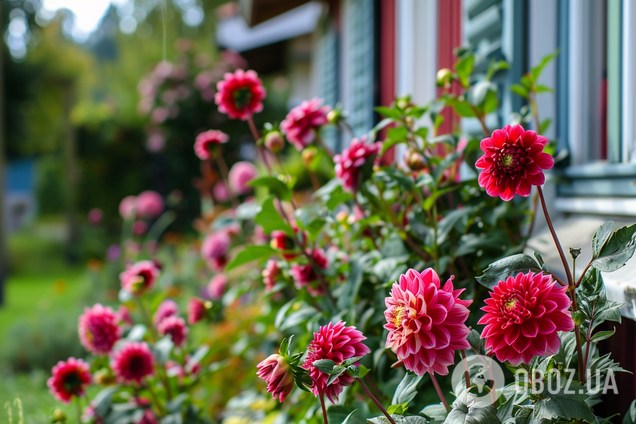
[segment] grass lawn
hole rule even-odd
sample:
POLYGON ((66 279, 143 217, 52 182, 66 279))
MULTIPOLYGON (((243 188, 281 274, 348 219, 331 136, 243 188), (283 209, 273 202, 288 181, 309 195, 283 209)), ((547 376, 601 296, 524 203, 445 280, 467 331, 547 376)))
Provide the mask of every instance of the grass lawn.
MULTIPOLYGON (((64 256, 64 226, 57 222, 40 222, 32 224, 16 233, 12 234, 9 240, 11 259, 11 272, 6 283, 5 292, 5 305, 0 308, 0 359, 14 341, 9 338, 13 326, 19 323, 32 327, 40 325, 53 315, 80 311, 80 299, 87 285, 84 263, 72 266, 67 263, 64 256)), ((48 392, 45 381, 49 376, 49 371, 36 371, 26 374, 14 374, 8 364, 0 364, 0 404, 4 405, 8 401, 13 402, 17 396, 23 402, 25 423, 49 423, 52 409, 62 406, 48 392)), ((75 411, 74 404, 62 409, 69 413, 70 423, 75 421, 75 411)), ((13 404, 13 422, 17 422, 17 407, 13 404)), ((9 422, 3 412, 0 416, 0 423, 9 422)))

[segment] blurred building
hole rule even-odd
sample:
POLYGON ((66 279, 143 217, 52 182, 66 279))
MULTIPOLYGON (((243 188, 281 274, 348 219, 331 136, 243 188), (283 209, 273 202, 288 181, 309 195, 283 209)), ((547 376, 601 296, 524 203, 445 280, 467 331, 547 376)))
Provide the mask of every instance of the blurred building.
MULTIPOLYGON (((632 0, 329 0, 312 2, 300 0, 240 0, 232 22, 246 34, 251 33, 250 50, 231 43, 240 38, 227 22, 220 23, 217 36, 220 45, 246 52, 269 48, 278 42, 278 67, 284 67, 292 81, 294 98, 322 97, 331 107, 340 102, 350 113, 349 120, 357 136, 369 131, 380 119, 372 107, 391 104, 396 95, 411 94, 414 103, 425 104, 438 94, 435 84, 437 69, 453 67, 455 47, 468 46, 474 51, 476 72, 485 72, 491 59, 506 60, 511 66, 495 76, 500 104, 496 111, 486 117, 489 129, 500 128, 510 122, 510 115, 524 106, 524 99, 510 91, 509 87, 542 58, 558 49, 559 56, 545 68, 539 83, 555 89, 537 96, 540 118, 551 117, 553 121, 545 134, 565 157, 553 174, 557 183, 545 185, 552 216, 559 217, 556 225, 563 247, 583 247, 583 254, 577 262, 586 264, 591 256, 590 241, 594 232, 608 218, 623 225, 634 222, 636 215, 636 3, 632 0), (297 47, 302 46, 302 66, 298 66, 297 47), (278 37, 265 37, 266 29, 278 33, 278 37)), ((625 303, 623 314, 634 319, 636 313, 636 258, 620 271, 604 275, 610 297, 625 303)), ((625 353, 620 359, 627 369, 635 369, 636 327, 629 319, 619 330, 613 350, 625 353)), ((558 270, 561 266, 550 237, 539 225, 529 247, 543 253, 547 263, 558 270)), ((449 112, 442 128, 448 131, 458 124, 467 134, 482 135, 476 118, 459 118, 449 112)), ((631 375, 620 388, 630 387, 621 400, 624 411, 636 392, 631 375)), ((329 137, 334 148, 340 149, 350 140, 333 132, 329 137)))
POLYGON ((4 170, 4 215, 3 213, 5 234, 11 233, 16 230, 22 225, 35 217, 36 211, 35 189, 34 188, 35 162, 32 160, 22 160, 18 161, 12 161, 8 163, 4 170))

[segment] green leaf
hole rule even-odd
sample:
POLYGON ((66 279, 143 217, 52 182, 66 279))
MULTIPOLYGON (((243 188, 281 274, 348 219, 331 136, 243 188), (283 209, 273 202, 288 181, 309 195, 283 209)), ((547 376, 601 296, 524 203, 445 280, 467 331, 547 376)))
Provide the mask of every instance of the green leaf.
POLYGON ((546 132, 550 125, 552 121, 552 119, 550 118, 545 118, 540 124, 540 129, 539 133, 542 134, 543 134, 546 132))
POLYGON ((378 107, 374 107, 374 110, 380 114, 381 115, 387 118, 391 118, 395 120, 401 120, 402 118, 402 112, 397 109, 398 108, 392 107, 386 107, 380 106, 378 107))
POLYGON ((477 354, 481 354, 482 350, 482 348, 484 345, 484 339, 481 338, 481 334, 476 330, 472 329, 468 335, 467 338, 472 350, 477 354))
POLYGON ((387 408, 387 412, 391 415, 395 414, 398 415, 404 415, 406 412, 408 408, 407 409, 407 404, 402 404, 398 405, 392 405, 387 408))
POLYGON ((471 74, 473 70, 474 61, 474 57, 471 53, 462 57, 455 63, 454 68, 462 85, 466 88, 469 84, 469 79, 471 74))
POLYGON ((375 133, 376 134, 387 126, 395 122, 395 119, 391 118, 385 118, 376 125, 371 131, 371 132, 375 137, 375 133))
POLYGON ((406 127, 402 126, 398 126, 398 127, 391 128, 387 130, 387 137, 393 140, 404 141, 406 141, 406 139, 408 135, 408 130, 406 127))
POLYGON ((250 220, 255 218, 260 209, 260 205, 256 202, 247 202, 243 203, 236 208, 236 218, 240 220, 250 220))
POLYGON ((518 84, 513 84, 510 86, 510 90, 514 93, 518 95, 527 99, 529 96, 528 90, 523 86, 518 84))
POLYGON ((382 144, 382 148, 380 156, 384 155, 390 148, 397 144, 404 143, 407 141, 404 139, 396 139, 388 138, 384 140, 382 144))
POLYGON ((624 418, 622 424, 636 424, 636 400, 634 400, 631 404, 627 412, 626 413, 624 418))
POLYGON ((462 117, 474 117, 475 115, 470 103, 468 101, 458 98, 449 98, 447 101, 448 103, 455 111, 458 114, 462 117))
POLYGON ((468 95, 468 100, 472 105, 480 108, 481 109, 486 97, 489 92, 495 92, 496 94, 497 89, 496 85, 489 81, 480 81, 471 88, 468 95))
POLYGON ((397 387, 395 392, 391 404, 396 405, 407 404, 413 400, 417 394, 417 387, 422 378, 423 377, 408 373, 407 373, 397 387))
POLYGON ((505 69, 509 69, 510 67, 509 63, 505 61, 496 61, 494 57, 490 62, 485 78, 487 80, 491 80, 495 73, 501 70, 505 69))
POLYGON ((354 196, 351 193, 344 191, 342 187, 338 185, 332 192, 328 198, 326 204, 327 208, 332 211, 338 206, 350 200, 354 200, 354 196))
POLYGON ((277 251, 268 245, 247 245, 244 250, 238 253, 230 263, 226 266, 226 271, 229 271, 237 267, 256 260, 268 259, 270 257, 278 253, 277 251))
POLYGON ((295 237, 295 233, 289 224, 285 222, 274 205, 274 197, 272 195, 263 201, 260 211, 256 214, 255 222, 263 227, 263 231, 268 234, 276 230, 284 231, 284 232, 291 237, 295 237))
MULTIPOLYGON (((348 424, 348 423, 351 418, 355 413, 358 410, 356 409, 347 415, 347 416, 342 422, 341 424, 348 424)), ((329 421, 332 422, 334 421, 329 421)))
POLYGON ((597 230, 593 236, 592 241, 593 257, 596 258, 598 257, 602 249, 605 245, 609 239, 612 234, 614 225, 615 223, 612 221, 607 221, 597 230))
POLYGON ((415 131, 415 135, 419 136, 420 137, 424 140, 427 138, 429 130, 427 127, 421 127, 415 131))
POLYGON ((550 92, 554 92, 554 89, 551 88, 544 85, 537 85, 539 84, 535 85, 534 89, 536 93, 550 92))
POLYGON ((499 100, 497 96, 497 92, 492 90, 487 92, 484 102, 482 106, 482 110, 484 114, 488 114, 493 112, 497 110, 499 104, 499 100))
POLYGON ((598 269, 605 272, 612 272, 622 268, 625 264, 633 255, 636 248, 636 224, 629 226, 623 227, 613 233, 606 242, 602 244, 598 243, 601 247, 598 254, 593 260, 593 266, 598 269))
POLYGON ((598 332, 592 336, 591 341, 597 343, 600 341, 605 340, 609 338, 613 335, 615 334, 616 330, 615 326, 612 330, 598 332))
POLYGON ((447 418, 448 412, 443 404, 439 403, 440 404, 434 404, 426 406, 420 413, 425 415, 430 418, 433 422, 438 423, 442 423, 447 418))
POLYGON ((373 260, 373 256, 369 254, 367 254, 353 258, 350 263, 349 274, 346 284, 339 297, 337 302, 339 309, 347 309, 354 303, 363 281, 364 270, 368 268, 373 260))
POLYGON ((489 405, 485 407, 474 406, 474 396, 465 389, 452 404, 452 409, 444 422, 446 424, 502 424, 497 415, 497 408, 493 405, 489 405))
POLYGON ((187 374, 192 372, 192 371, 200 362, 207 354, 209 351, 209 347, 204 344, 199 347, 190 357, 187 361, 184 368, 187 374))
MULTIPOLYGON (((427 424, 427 420, 423 417, 419 416, 409 416, 395 415, 391 415, 391 419, 392 418, 396 424, 427 424)), ((367 423, 368 422, 372 424, 390 424, 389 420, 383 415, 373 418, 367 419, 367 423)))
POLYGON ((532 416, 532 423, 553 422, 557 420, 569 421, 574 420, 583 420, 588 423, 596 423, 597 421, 595 416, 588 405, 584 403, 566 396, 569 395, 553 395, 552 397, 540 400, 536 402, 532 416))
POLYGON ((438 244, 442 244, 455 226, 459 221, 470 216, 474 212, 474 208, 470 207, 466 207, 454 210, 447 214, 438 224, 438 241, 437 239, 438 244))
POLYGON ((316 317, 319 313, 316 309, 310 306, 304 306, 298 310, 291 313, 282 321, 278 329, 282 331, 286 330, 302 323, 308 320, 308 319, 316 317))
POLYGON ((127 340, 132 341, 142 341, 147 331, 147 329, 145 325, 141 324, 136 324, 131 328, 126 337, 127 340))
POLYGON ((511 276, 515 276, 519 273, 531 270, 535 272, 540 272, 541 268, 537 263, 534 258, 526 254, 516 254, 496 261, 489 265, 482 276, 476 277, 478 282, 491 290, 500 282, 511 276))
POLYGON ((284 182, 277 178, 273 176, 263 176, 254 179, 249 182, 248 181, 248 185, 254 187, 266 187, 272 195, 279 199, 288 201, 291 200, 292 192, 288 186, 284 182))
POLYGON ((533 68, 532 67, 531 74, 534 81, 538 81, 539 77, 541 74, 546 65, 550 63, 553 59, 557 57, 559 53, 559 52, 558 48, 557 50, 547 55, 542 59, 540 64, 533 68))
POLYGON ((166 335, 161 339, 154 344, 153 349, 156 359, 159 364, 163 364, 167 361, 174 346, 174 344, 170 335, 166 335))

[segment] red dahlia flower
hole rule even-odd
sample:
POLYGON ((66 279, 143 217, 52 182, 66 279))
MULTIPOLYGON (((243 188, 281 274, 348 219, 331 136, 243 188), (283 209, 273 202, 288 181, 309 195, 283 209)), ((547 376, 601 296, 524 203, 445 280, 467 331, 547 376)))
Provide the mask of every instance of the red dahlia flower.
POLYGON ((272 394, 273 398, 283 402, 286 397, 294 388, 294 381, 290 366, 287 362, 284 357, 278 354, 272 354, 257 365, 258 370, 256 375, 267 382, 267 391, 272 394))
POLYGON ((226 288, 229 281, 227 276, 224 274, 219 274, 212 277, 207 286, 207 294, 210 299, 219 299, 223 297, 226 288))
MULTIPOLYGON (((319 296, 324 294, 324 288, 319 283, 319 277, 312 264, 307 264, 303 265, 299 264, 292 264, 291 266, 290 273, 294 280, 295 286, 299 289, 306 287, 309 293, 314 296, 319 296)), ((329 264, 328 259, 324 251, 321 248, 317 248, 312 251, 307 252, 311 254, 313 262, 319 269, 327 269, 329 264)))
POLYGON ((195 153, 199 159, 204 160, 208 160, 211 156, 210 154, 216 145, 227 143, 229 139, 229 136, 221 131, 217 130, 209 130, 199 134, 196 138, 194 145, 194 149, 195 153))
POLYGON ((122 287, 133 295, 138 296, 143 294, 152 288, 159 275, 159 271, 153 261, 145 260, 136 263, 128 267, 125 271, 120 274, 120 278, 122 285, 122 287))
POLYGON ((155 358, 148 346, 145 342, 129 342, 118 351, 114 355, 112 360, 111 367, 119 380, 125 383, 129 383, 136 382, 139 386, 142 382, 143 378, 154 374, 154 368, 155 358))
POLYGON ((344 387, 351 385, 355 379, 345 372, 328 385, 329 375, 321 372, 318 368, 314 367, 313 363, 318 360, 326 359, 333 360, 337 365, 350 358, 363 356, 370 352, 369 348, 361 342, 366 339, 361 332, 352 326, 346 327, 342 321, 335 324, 331 323, 320 328, 318 332, 314 333, 314 337, 308 348, 305 363, 301 366, 308 370, 315 384, 312 388, 313 395, 318 396, 320 392, 324 393, 331 402, 335 404, 344 387))
POLYGON ((179 308, 177 304, 174 300, 170 299, 165 299, 158 306, 153 318, 153 322, 156 328, 164 319, 169 317, 179 315, 179 308))
POLYGON ((206 309, 205 303, 202 299, 194 297, 189 300, 188 306, 188 324, 193 325, 200 321, 205 317, 206 313, 206 309))
POLYGON ((287 115, 280 125, 281 130, 286 136, 289 141, 295 146, 297 150, 301 151, 315 140, 317 130, 328 122, 327 115, 330 110, 330 106, 321 106, 324 100, 315 98, 308 101, 304 101, 298 106, 292 109, 287 115))
POLYGON ((180 317, 176 316, 170 316, 161 321, 157 328, 160 335, 170 335, 173 342, 177 347, 182 347, 187 338, 189 330, 184 319, 180 317))
MULTIPOLYGON (((288 252, 294 250, 296 245, 294 239, 288 235, 283 231, 278 230, 274 230, 271 234, 272 238, 270 242, 270 246, 275 249, 288 252)), ((297 257, 299 253, 283 253, 282 255, 286 260, 291 260, 297 257)), ((299 230, 295 228, 296 233, 299 230)))
POLYGON ((71 357, 65 362, 60 360, 52 369, 52 376, 47 381, 47 385, 51 393, 59 400, 67 404, 71 401, 73 396, 79 397, 84 395, 85 389, 91 382, 91 378, 89 366, 84 360, 71 357))
POLYGON ((380 152, 381 144, 376 142, 372 143, 366 143, 367 136, 364 136, 359 139, 354 138, 351 142, 348 148, 344 149, 342 153, 334 156, 335 169, 336 177, 342 180, 343 188, 348 191, 352 192, 356 192, 360 183, 362 168, 368 159, 376 156, 380 152))
POLYGON ((81 343, 87 350, 96 355, 106 355, 110 353, 114 345, 120 338, 121 334, 121 330, 118 325, 119 317, 110 307, 106 307, 98 303, 91 308, 85 308, 84 314, 79 317, 78 327, 78 331, 81 343))
POLYGON ((422 377, 427 372, 434 372, 441 375, 449 374, 448 367, 454 364, 455 350, 471 348, 466 339, 470 329, 464 324, 469 314, 467 307, 473 302, 458 299, 464 289, 454 290, 451 277, 442 288, 438 275, 431 267, 420 273, 412 269, 400 276, 399 283, 394 283, 391 292, 391 296, 384 299, 387 309, 384 314, 387 322, 384 327, 389 331, 386 347, 390 347, 407 369, 422 377))
POLYGON ((514 367, 522 363, 529 364, 534 356, 549 356, 557 353, 560 346, 558 331, 570 331, 575 327, 569 310, 571 302, 566 293, 567 288, 556 284, 549 275, 535 274, 530 271, 526 274, 519 273, 516 277, 510 277, 505 281, 500 281, 491 293, 491 298, 485 300, 486 306, 482 308, 486 313, 477 324, 486 324, 482 336, 486 341, 486 349, 495 354, 500 361, 509 361, 514 367))
POLYGON ((247 120, 255 113, 260 112, 263 108, 262 102, 266 95, 266 91, 256 72, 252 70, 245 71, 240 68, 233 73, 226 73, 223 80, 217 83, 217 88, 218 92, 215 95, 215 102, 218 106, 219 111, 227 114, 230 118, 235 119, 247 120))
POLYGON ((538 135, 533 131, 526 131, 519 125, 512 126, 508 125, 501 130, 495 130, 490 138, 486 138, 481 141, 481 149, 486 153, 476 161, 475 167, 482 169, 478 180, 481 187, 485 188, 488 194, 493 197, 499 196, 506 201, 513 199, 516 194, 526 197, 530 194, 532 186, 540 186, 546 181, 542 170, 551 169, 554 165, 554 159, 543 150, 548 141, 545 137, 538 135))

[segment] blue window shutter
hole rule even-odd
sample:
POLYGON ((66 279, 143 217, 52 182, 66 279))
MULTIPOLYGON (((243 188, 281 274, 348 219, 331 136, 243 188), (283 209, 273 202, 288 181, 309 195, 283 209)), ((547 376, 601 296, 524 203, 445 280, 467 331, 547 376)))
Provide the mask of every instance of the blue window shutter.
MULTIPOLYGON (((316 55, 315 61, 317 68, 317 86, 318 96, 324 100, 324 104, 334 108, 339 101, 339 38, 332 21, 328 18, 324 23, 321 35, 317 43, 315 51, 316 55)), ((333 126, 327 126, 321 130, 321 135, 326 144, 334 150, 340 151, 338 129, 333 126)))

